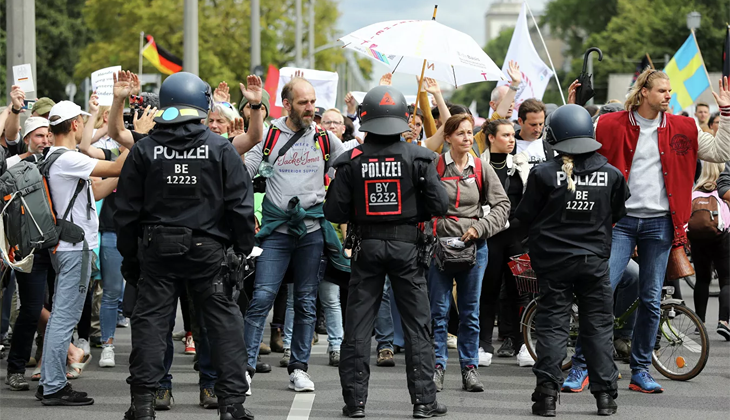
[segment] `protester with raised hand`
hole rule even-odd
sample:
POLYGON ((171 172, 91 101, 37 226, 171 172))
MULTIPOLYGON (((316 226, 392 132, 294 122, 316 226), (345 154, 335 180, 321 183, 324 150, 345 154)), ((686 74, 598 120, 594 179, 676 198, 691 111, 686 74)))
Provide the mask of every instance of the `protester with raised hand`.
POLYGON ((250 108, 250 116, 247 131, 236 135, 232 140, 232 143, 236 149, 239 155, 243 155, 262 141, 263 137, 264 120, 268 111, 262 109, 263 105, 262 98, 263 94, 262 81, 258 76, 252 75, 248 75, 246 80, 247 84, 240 83, 239 86, 242 94, 247 103, 250 108))

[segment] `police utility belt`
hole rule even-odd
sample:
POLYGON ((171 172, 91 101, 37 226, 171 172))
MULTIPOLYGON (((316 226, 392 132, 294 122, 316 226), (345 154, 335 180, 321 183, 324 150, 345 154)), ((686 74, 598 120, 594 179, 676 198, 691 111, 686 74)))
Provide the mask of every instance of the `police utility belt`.
POLYGON ((415 225, 399 224, 380 224, 358 225, 351 223, 348 229, 348 232, 343 249, 352 249, 352 259, 357 261, 357 257, 361 249, 361 241, 365 239, 372 239, 404 242, 418 245, 418 261, 422 266, 427 267, 430 263, 431 253, 433 249, 433 237, 425 234, 422 229, 415 225))

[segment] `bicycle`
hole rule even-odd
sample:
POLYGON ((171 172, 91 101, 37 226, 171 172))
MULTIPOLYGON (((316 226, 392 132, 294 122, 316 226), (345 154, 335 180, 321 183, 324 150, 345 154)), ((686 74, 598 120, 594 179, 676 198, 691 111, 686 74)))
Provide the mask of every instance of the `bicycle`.
MULTIPOLYGON (((680 300, 672 298, 674 288, 666 285, 662 290, 660 323, 655 348, 652 354, 652 363, 659 373, 672 380, 686 381, 695 377, 705 368, 709 355, 709 340, 707 330, 698 316, 680 300)), ((516 280, 518 291, 522 293, 538 293, 538 282, 527 253, 510 259, 510 268, 516 280)), ((535 325, 538 298, 536 296, 524 309, 521 321, 521 327, 526 348, 532 357, 537 360, 535 349, 536 342, 535 325)), ((574 301, 570 310, 570 324, 566 358, 563 360, 562 369, 567 371, 571 366, 579 331, 579 311, 578 302, 574 301)), ((624 313, 614 319, 614 329, 623 328, 630 315, 639 307, 638 298, 624 313)))

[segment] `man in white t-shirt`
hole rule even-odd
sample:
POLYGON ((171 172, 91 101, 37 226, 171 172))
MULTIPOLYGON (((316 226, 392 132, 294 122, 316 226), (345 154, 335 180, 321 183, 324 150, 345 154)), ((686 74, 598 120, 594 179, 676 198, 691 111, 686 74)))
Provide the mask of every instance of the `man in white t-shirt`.
POLYGON ((516 143, 516 153, 522 153, 526 155, 529 163, 533 165, 539 163, 547 161, 546 148, 547 143, 543 142, 541 138, 545 121, 545 105, 541 101, 534 99, 528 99, 521 104, 518 113, 518 123, 521 128, 515 135, 516 143))
MULTIPOLYGON (((84 116, 90 116, 77 105, 69 101, 63 101, 53 106, 49 115, 50 129, 55 138, 55 144, 46 155, 47 160, 51 154, 61 153, 48 170, 48 186, 58 222, 66 233, 74 231, 60 220, 71 222, 83 230, 83 239, 75 243, 60 240, 57 247, 51 252, 52 263, 57 274, 52 314, 46 328, 39 394, 43 394, 42 403, 48 406, 62 405, 69 406, 91 405, 95 401, 84 393, 74 391, 67 381, 66 370, 66 359, 74 327, 80 320, 91 272, 91 250, 98 246, 98 220, 90 177, 118 177, 127 155, 123 153, 115 162, 101 161, 87 157, 75 150, 83 136, 91 136, 91 126, 85 130, 84 116), (74 206, 67 212, 68 205, 74 206)), ((88 354, 82 361, 83 366, 92 357, 88 354)), ((62 239, 69 237, 61 232, 62 239)))

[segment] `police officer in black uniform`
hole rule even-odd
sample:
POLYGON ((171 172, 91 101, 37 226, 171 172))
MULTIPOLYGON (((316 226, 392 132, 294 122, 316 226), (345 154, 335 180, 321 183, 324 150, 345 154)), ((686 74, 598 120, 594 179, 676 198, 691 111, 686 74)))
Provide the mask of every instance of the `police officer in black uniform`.
POLYGON ((579 325, 589 372, 590 389, 596 399, 599 415, 610 415, 616 412, 617 385, 618 373, 612 354, 613 316, 613 295, 609 277, 609 257, 612 239, 612 225, 626 215, 625 201, 629 196, 627 184, 621 172, 607 162, 606 158, 596 152, 601 146, 594 138, 593 121, 585 109, 576 105, 565 105, 553 112, 545 123, 546 138, 560 156, 534 168, 529 175, 525 193, 513 216, 529 227, 530 258, 538 279, 540 293, 536 318, 537 358, 533 370, 538 380, 533 396, 533 414, 555 417, 557 396, 563 380, 561 365, 566 355, 566 346, 569 334, 570 312, 574 294, 578 300, 580 316, 579 325))
POLYGON ((333 223, 349 223, 346 247, 352 249, 352 271, 349 287, 344 341, 342 345, 339 369, 343 396, 346 403, 342 414, 354 418, 364 417, 368 391, 371 334, 380 303, 386 274, 390 278, 395 299, 402 317, 406 352, 407 380, 416 419, 446 415, 446 407, 436 401, 436 389, 432 378, 435 364, 427 286, 424 268, 430 261, 430 252, 418 243, 425 238, 416 225, 448 211, 448 196, 440 181, 433 160, 438 156, 426 148, 400 141, 400 134, 409 130, 407 104, 403 95, 393 87, 381 86, 373 89, 364 98, 359 114, 362 124, 360 130, 367 133, 365 143, 338 158, 335 163, 336 174, 324 204, 325 217, 333 223))
POLYGON ((133 147, 120 176, 115 217, 119 250, 124 259, 122 269, 128 282, 137 280, 137 302, 131 319, 133 348, 130 358, 130 385, 133 403, 125 415, 126 420, 154 420, 155 392, 164 374, 165 337, 171 327, 170 320, 180 292, 186 280, 195 299, 196 308, 201 308, 218 377, 214 392, 218 395, 220 420, 254 419, 253 415, 243 407, 248 384, 245 379, 246 361, 242 315, 232 298, 234 277, 242 255, 249 255, 254 245, 253 195, 250 178, 233 146, 224 138, 211 132, 202 122, 206 117, 213 97, 209 85, 191 73, 176 73, 165 80, 160 91, 160 109, 155 119, 157 129, 133 147))

